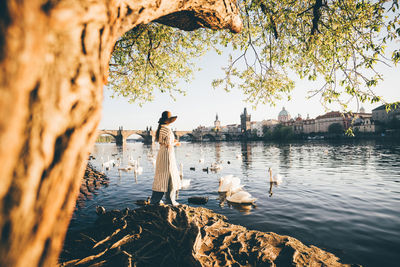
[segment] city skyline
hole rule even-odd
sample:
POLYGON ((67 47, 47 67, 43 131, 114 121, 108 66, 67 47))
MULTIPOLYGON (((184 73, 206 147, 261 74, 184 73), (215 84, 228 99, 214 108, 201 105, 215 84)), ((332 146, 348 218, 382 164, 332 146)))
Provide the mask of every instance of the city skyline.
MULTIPOLYGON (((260 121, 266 119, 276 119, 283 106, 295 118, 299 113, 305 119, 308 113, 311 119, 330 111, 341 109, 333 104, 329 110, 325 110, 318 96, 306 100, 308 90, 318 88, 318 82, 295 79, 296 87, 290 95, 292 100, 286 100, 276 101, 276 106, 258 105, 255 111, 250 104, 243 101, 246 97, 238 88, 227 93, 222 89, 211 89, 211 83, 213 79, 222 77, 223 73, 221 69, 225 64, 226 55, 219 56, 215 52, 210 52, 198 61, 202 70, 196 73, 193 81, 189 84, 179 84, 187 90, 186 96, 177 94, 175 102, 168 94, 155 92, 155 101, 144 103, 142 107, 135 103, 131 104, 123 97, 110 98, 112 91, 104 86, 103 115, 98 129, 118 129, 119 125, 126 129, 144 129, 149 126, 156 127, 158 119, 164 110, 169 110, 178 117, 172 128, 183 130, 191 130, 201 125, 205 126, 212 125, 217 113, 222 125, 240 123, 240 115, 246 106, 254 121, 260 121)), ((389 102, 399 101, 400 95, 398 85, 400 81, 400 66, 390 68, 381 64, 377 69, 384 74, 384 81, 380 82, 375 90, 378 95, 382 95, 385 100, 389 102)), ((361 103, 358 108, 364 107, 367 112, 381 105, 381 103, 361 103)), ((349 107, 350 111, 357 112, 357 105, 354 101, 349 107)))

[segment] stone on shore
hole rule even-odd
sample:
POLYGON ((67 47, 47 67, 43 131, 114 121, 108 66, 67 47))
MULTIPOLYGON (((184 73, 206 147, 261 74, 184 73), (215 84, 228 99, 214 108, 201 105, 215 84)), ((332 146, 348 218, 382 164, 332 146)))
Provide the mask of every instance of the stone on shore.
POLYGON ((147 205, 138 209, 121 211, 117 210, 109 211, 99 217, 95 223, 90 229, 67 235, 63 251, 60 257, 60 266, 351 266, 340 263, 338 258, 332 254, 314 246, 307 246, 294 238, 271 233, 249 230, 242 226, 230 224, 225 217, 205 208, 182 205, 175 207, 164 205, 147 205))
POLYGON ((85 202, 87 199, 91 199, 98 189, 102 186, 108 186, 109 180, 109 179, 104 173, 97 171, 89 162, 86 168, 84 176, 82 180, 80 188, 80 192, 78 196, 76 204, 76 208, 81 208, 84 206, 85 202))

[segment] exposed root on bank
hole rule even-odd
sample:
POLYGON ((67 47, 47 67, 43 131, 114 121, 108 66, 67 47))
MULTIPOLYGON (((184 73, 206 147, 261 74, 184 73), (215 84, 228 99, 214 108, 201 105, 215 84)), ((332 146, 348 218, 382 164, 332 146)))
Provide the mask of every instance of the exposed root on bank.
POLYGON ((349 266, 340 263, 335 255, 313 246, 306 246, 296 239, 288 236, 281 236, 274 233, 265 233, 257 231, 248 230, 244 227, 227 223, 226 217, 215 213, 205 208, 182 205, 177 207, 148 205, 135 210, 110 211, 100 216, 92 228, 77 233, 69 234, 66 239, 63 251, 60 257, 60 266, 232 266, 349 266))

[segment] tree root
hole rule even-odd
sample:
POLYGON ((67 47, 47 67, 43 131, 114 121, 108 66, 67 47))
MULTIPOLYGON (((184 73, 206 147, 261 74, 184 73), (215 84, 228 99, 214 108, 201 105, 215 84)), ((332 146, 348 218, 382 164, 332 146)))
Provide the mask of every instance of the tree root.
POLYGON ((64 251, 60 258, 61 266, 164 266, 224 266, 228 265, 247 266, 273 266, 277 264, 309 266, 346 266, 338 262, 337 257, 314 246, 309 247, 304 245, 299 241, 293 238, 272 233, 265 233, 248 230, 244 227, 227 223, 225 217, 204 208, 194 208, 187 206, 172 207, 163 205, 153 206, 148 205, 136 210, 127 212, 113 211, 107 212, 101 216, 94 227, 86 230, 82 233, 75 233, 76 237, 67 235, 64 251), (96 243, 95 239, 101 236, 99 232, 104 233, 104 228, 113 231, 110 235, 96 243), (80 254, 83 250, 86 254, 80 259, 74 259, 71 250, 80 254), (78 241, 82 236, 96 245, 88 248, 87 243, 78 241), (74 250, 74 246, 81 246, 74 250), (102 251, 98 252, 101 247, 102 251))

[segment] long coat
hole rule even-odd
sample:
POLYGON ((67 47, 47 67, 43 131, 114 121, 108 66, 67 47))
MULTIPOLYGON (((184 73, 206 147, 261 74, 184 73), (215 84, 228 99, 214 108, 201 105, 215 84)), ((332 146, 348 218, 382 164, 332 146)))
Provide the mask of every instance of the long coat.
POLYGON ((173 133, 171 129, 166 125, 162 125, 160 130, 158 143, 159 141, 160 147, 156 161, 156 167, 153 185, 152 188, 153 191, 164 192, 168 192, 168 187, 169 179, 171 179, 171 184, 172 190, 178 190, 180 183, 180 178, 178 169, 176 163, 174 148, 174 144, 175 138, 173 133))

